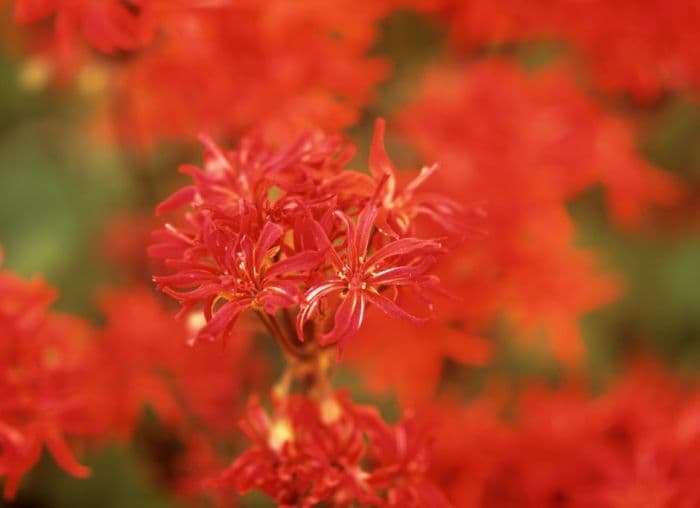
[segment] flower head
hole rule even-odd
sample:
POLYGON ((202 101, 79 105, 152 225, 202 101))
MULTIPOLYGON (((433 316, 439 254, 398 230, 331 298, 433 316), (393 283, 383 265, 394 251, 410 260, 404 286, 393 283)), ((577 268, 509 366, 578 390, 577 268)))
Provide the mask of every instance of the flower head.
POLYGON ((258 488, 284 505, 310 507, 325 502, 337 506, 350 506, 358 501, 366 506, 387 507, 449 507, 448 502, 436 486, 427 479, 429 453, 425 438, 411 420, 407 419, 393 427, 384 422, 373 407, 355 405, 344 394, 333 394, 332 399, 319 402, 302 396, 295 396, 277 402, 273 414, 267 414, 256 397, 251 400, 247 418, 240 424, 253 443, 221 476, 219 482, 224 485, 232 485, 241 493, 258 488), (323 410, 323 403, 334 405, 335 410, 329 413, 323 410))
POLYGON ((5 477, 5 497, 13 497, 24 474, 39 460, 42 448, 46 448, 62 469, 75 476, 86 477, 90 470, 78 462, 68 444, 67 437, 88 437, 102 431, 103 427, 100 416, 95 410, 100 395, 85 379, 94 373, 96 356, 92 344, 92 330, 78 318, 50 313, 48 307, 55 297, 55 292, 39 280, 25 281, 7 272, 0 272, 0 391, 3 395, 0 399, 0 477, 5 477))
MULTIPOLYGON (((439 280, 429 271, 444 250, 440 241, 408 235, 416 215, 420 215, 424 201, 401 198, 400 221, 407 229, 386 233, 379 223, 379 216, 395 205, 385 188, 395 184, 395 173, 375 171, 377 179, 345 168, 353 148, 343 147, 335 137, 307 134, 277 151, 256 137, 245 138, 236 150, 225 152, 207 138, 202 138, 206 146, 204 169, 186 166, 181 170, 191 176, 195 183, 176 192, 158 207, 159 214, 190 206, 182 226, 167 225, 155 233, 156 243, 149 248, 152 256, 164 258, 174 273, 154 277, 159 288, 182 303, 182 316, 201 307, 207 322, 196 337, 212 339, 227 336, 241 314, 247 310, 255 311, 270 332, 293 349, 311 334, 322 345, 339 341, 341 345, 362 326, 367 305, 372 304, 391 316, 418 322, 425 320, 398 303, 399 296, 409 290, 419 293, 437 286, 439 280)), ((431 208, 431 216, 436 220, 441 210, 447 215, 453 208, 431 208)), ((383 136, 383 122, 377 122, 377 140, 383 136)), ((378 166, 376 149, 370 165, 378 166)), ((399 217, 391 210, 383 216, 399 217)))
POLYGON ((312 225, 318 246, 326 255, 333 272, 317 284, 313 285, 305 292, 302 306, 297 318, 297 332, 302 339, 304 325, 317 312, 322 301, 330 296, 340 296, 342 300, 335 311, 333 328, 320 338, 321 343, 338 342, 342 344, 347 338, 357 333, 364 320, 366 306, 371 303, 390 316, 418 322, 424 320, 401 308, 393 299, 381 293, 390 289, 395 293, 401 287, 424 289, 436 285, 439 279, 428 273, 442 249, 440 242, 410 237, 391 239, 372 252, 368 252, 378 210, 374 202, 370 201, 360 213, 356 223, 341 211, 336 211, 333 216, 342 223, 345 231, 344 246, 342 256, 318 222, 312 225))

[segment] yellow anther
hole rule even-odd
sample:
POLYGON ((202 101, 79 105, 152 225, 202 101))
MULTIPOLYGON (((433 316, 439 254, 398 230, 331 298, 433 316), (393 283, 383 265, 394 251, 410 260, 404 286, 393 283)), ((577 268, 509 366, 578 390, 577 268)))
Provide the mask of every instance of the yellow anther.
POLYGON ((192 334, 196 334, 204 327, 206 323, 206 319, 202 311, 192 311, 187 317, 186 325, 188 331, 192 334))
POLYGON ((107 71, 99 65, 90 64, 83 67, 77 77, 77 87, 80 92, 85 95, 95 95, 103 91, 107 87, 108 81, 107 71))
POLYGON ((342 409, 336 400, 332 397, 327 397, 322 400, 320 405, 321 417, 322 421, 326 424, 330 424, 335 422, 341 417, 342 413, 342 409))
POLYGON ((285 443, 292 441, 294 438, 294 432, 289 422, 285 419, 280 419, 275 421, 272 425, 268 439, 268 443, 271 448, 276 451, 281 450, 285 443))
POLYGON ((27 92, 36 93, 44 89, 50 80, 52 72, 52 66, 47 60, 41 57, 34 57, 27 60, 22 66, 18 74, 18 84, 21 89, 27 92))

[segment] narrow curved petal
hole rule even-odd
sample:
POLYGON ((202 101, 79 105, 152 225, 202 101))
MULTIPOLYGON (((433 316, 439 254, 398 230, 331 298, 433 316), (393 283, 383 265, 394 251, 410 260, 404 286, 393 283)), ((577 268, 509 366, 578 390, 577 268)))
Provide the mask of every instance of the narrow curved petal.
POLYGON ((359 215, 358 220, 356 239, 356 250, 358 255, 363 259, 366 257, 370 237, 377 217, 378 211, 376 204, 373 202, 369 202, 359 215))
POLYGON ((280 239, 283 233, 282 227, 274 223, 268 221, 263 227, 255 246, 254 253, 254 262, 256 270, 260 271, 267 253, 280 239))
POLYGON ((365 310, 365 302, 362 291, 350 291, 338 307, 334 317, 334 324, 332 329, 321 337, 320 343, 323 344, 338 342, 340 348, 348 338, 357 333, 364 320, 365 310))
POLYGON ((387 315, 393 318, 403 319, 415 323, 423 323, 430 319, 431 316, 422 317, 411 314, 400 307, 393 301, 386 297, 380 294, 368 291, 364 293, 366 299, 370 302, 375 305, 387 315))
POLYGON ((441 244, 433 240, 427 240, 410 237, 408 238, 401 238, 390 243, 377 250, 365 263, 368 267, 376 265, 391 257, 420 252, 424 254, 429 254, 438 252, 442 249, 441 244))
POLYGON ((388 156, 385 149, 385 133, 386 123, 383 118, 377 118, 375 121, 373 136, 370 149, 369 160, 369 169, 372 175, 376 178, 381 178, 387 173, 393 178, 395 174, 395 168, 388 156))
POLYGON ((212 319, 197 333, 197 339, 205 339, 212 340, 227 335, 244 309, 251 303, 249 299, 228 302, 215 312, 212 319))
POLYGON ((174 193, 157 205, 156 210, 157 215, 180 208, 186 204, 191 202, 197 193, 197 188, 194 186, 187 186, 180 189, 174 193))
POLYGON ((269 280, 285 274, 298 273, 305 273, 318 266, 322 259, 322 254, 317 251, 304 251, 276 263, 269 268, 265 273, 264 279, 269 280))
POLYGON ((340 271, 344 268, 344 264, 340 258, 328 236, 322 226, 315 219, 310 219, 305 222, 305 226, 307 230, 313 237, 317 247, 320 250, 325 254, 327 254, 331 263, 336 271, 340 271))
POLYGON ((376 273, 371 278, 371 284, 376 286, 383 285, 394 285, 417 284, 421 282, 426 273, 435 263, 435 259, 431 257, 425 257, 414 265, 389 268, 376 273))
POLYGON ((334 216, 342 221, 346 230, 345 241, 347 248, 347 259, 352 270, 356 269, 360 253, 358 251, 357 236, 358 234, 356 225, 346 214, 341 211, 335 211, 334 216))
POLYGON ((273 314, 278 309, 284 307, 289 307, 298 304, 300 297, 300 291, 295 283, 288 281, 280 281, 276 284, 267 286, 258 294, 258 300, 262 303, 265 310, 268 314, 273 314))
POLYGON ((49 430, 45 436, 45 444, 49 451, 60 467, 72 475, 81 478, 89 476, 90 472, 89 468, 79 463, 66 443, 64 437, 57 431, 53 430, 49 430))
POLYGON ((304 326, 318 306, 323 298, 340 292, 345 288, 345 284, 341 281, 334 281, 315 286, 307 290, 304 296, 304 304, 302 304, 297 315, 297 321, 296 325, 298 337, 302 341, 304 340, 303 331, 304 326))

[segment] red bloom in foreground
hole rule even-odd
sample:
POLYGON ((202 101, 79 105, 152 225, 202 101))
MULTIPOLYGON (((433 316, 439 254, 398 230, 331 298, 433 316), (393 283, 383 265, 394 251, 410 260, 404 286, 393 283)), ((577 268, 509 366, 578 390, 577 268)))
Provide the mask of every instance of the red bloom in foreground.
MULTIPOLYGON (((444 249, 434 240, 384 233, 377 220, 380 213, 390 217, 395 208, 382 192, 387 181, 393 182, 394 174, 382 171, 380 181, 345 168, 348 150, 342 150, 334 138, 306 135, 277 152, 255 138, 245 138, 237 150, 225 153, 208 140, 204 169, 185 167, 183 171, 192 175, 195 183, 176 192, 158 208, 161 212, 189 205, 184 226, 167 226, 155 234, 157 241, 150 249, 151 255, 164 258, 174 273, 155 277, 158 287, 181 302, 185 314, 201 306, 207 322, 196 337, 211 339, 227 336, 241 313, 248 309, 255 311, 270 332, 291 347, 300 347, 305 335, 323 344, 344 341, 357 332, 363 322, 366 305, 373 304, 391 316, 420 322, 397 299, 409 288, 419 293, 435 286, 439 280, 428 272, 444 249)), ((407 232, 412 230, 418 202, 407 201, 401 216, 407 232)), ((375 166, 384 125, 380 121, 373 156, 375 166)), ((433 208, 432 217, 439 221, 439 209, 433 208)), ((454 215, 457 205, 443 211, 454 215)))
POLYGON ((317 312, 322 301, 330 296, 341 295, 342 299, 335 312, 333 329, 319 338, 321 343, 338 342, 342 345, 346 339, 355 334, 363 323, 367 304, 373 304, 392 317, 419 322, 424 320, 411 314, 397 305, 393 299, 383 295, 380 291, 391 289, 396 293, 399 287, 411 287, 418 290, 434 286, 440 281, 434 276, 427 273, 435 261, 435 256, 441 252, 441 245, 435 241, 407 237, 391 241, 368 254, 369 245, 377 214, 377 205, 371 200, 360 213, 356 224, 341 211, 336 211, 335 215, 345 226, 345 254, 343 259, 318 223, 314 229, 319 248, 326 252, 335 274, 310 287, 304 295, 303 304, 297 318, 297 334, 302 339, 304 325, 317 312))
POLYGON ((316 252, 310 251, 299 252, 275 263, 274 259, 281 250, 280 240, 284 231, 282 226, 266 221, 255 243, 248 234, 239 237, 235 234, 224 239, 213 230, 208 232, 211 238, 210 252, 216 261, 216 266, 204 263, 182 263, 176 275, 155 277, 159 285, 170 295, 184 302, 205 301, 204 313, 208 323, 197 333, 199 338, 213 339, 228 335, 241 313, 249 307, 273 315, 278 309, 298 304, 300 292, 289 274, 307 272, 319 263, 320 257, 316 252), (191 292, 178 292, 167 288, 173 286, 190 286, 195 280, 199 288, 191 292), (219 300, 225 302, 212 314, 219 300), (217 237, 223 240, 216 244, 217 237))
POLYGON ((0 477, 5 477, 5 497, 13 498, 21 478, 39 459, 44 446, 62 468, 74 476, 83 477, 89 474, 89 470, 77 461, 67 442, 68 436, 90 436, 101 430, 102 426, 95 411, 98 395, 87 381, 94 372, 96 355, 92 349, 91 332, 83 322, 71 317, 49 313, 47 307, 55 299, 55 292, 38 280, 24 281, 6 272, 0 272, 0 394, 0 477))
POLYGON ((318 402, 302 396, 295 396, 276 402, 275 412, 269 416, 255 397, 250 403, 248 417, 241 425, 253 442, 253 446, 237 459, 221 476, 220 483, 233 486, 242 493, 258 488, 275 499, 283 506, 312 507, 324 502, 336 506, 351 506, 359 502, 365 506, 388 507, 449 507, 448 503, 440 491, 427 479, 428 463, 427 443, 412 421, 406 419, 393 428, 385 423, 373 407, 354 405, 345 395, 335 395, 318 402))

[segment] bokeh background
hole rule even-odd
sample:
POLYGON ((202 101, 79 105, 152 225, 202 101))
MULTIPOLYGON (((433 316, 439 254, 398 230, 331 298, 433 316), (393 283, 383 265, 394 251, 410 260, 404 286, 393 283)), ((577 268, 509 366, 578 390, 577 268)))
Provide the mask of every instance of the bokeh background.
MULTIPOLYGON (((94 300, 98 288, 121 285, 126 277, 113 261, 143 231, 134 231, 130 217, 148 216, 158 202, 186 180, 175 173, 178 163, 200 161, 197 143, 164 144, 146 155, 123 146, 96 141, 87 127, 104 87, 99 73, 68 86, 53 87, 40 63, 4 45, 0 51, 0 238, 5 254, 4 267, 27 277, 40 273, 61 292, 55 308, 84 316, 98 324, 103 320, 94 300)), ((601 98, 604 108, 632 119, 637 133, 638 152, 646 159, 679 179, 688 193, 680 203, 654 211, 639 228, 625 229, 612 222, 606 213, 602 189, 593 187, 569 201, 568 209, 578 227, 576 244, 597 249, 602 265, 624 280, 624 294, 614 303, 586 315, 580 320, 586 347, 585 368, 593 391, 602 391, 632 356, 651 355, 680 375, 692 379, 700 374, 700 207, 700 102, 686 93, 671 92, 641 106, 621 96, 601 98)), ((25 479, 17 500, 0 504, 9 507, 175 507, 178 503, 157 487, 144 460, 154 442, 146 408, 134 446, 108 445, 84 459, 94 474, 84 481, 64 475, 51 460, 45 460, 25 479)), ((417 95, 425 70, 433 63, 448 59, 446 28, 434 19, 409 11, 398 11, 382 21, 372 54, 390 60, 392 68, 388 78, 380 84, 376 99, 362 112, 361 121, 347 133, 360 147, 356 160, 365 161, 375 116, 390 116, 417 95)), ((487 379, 504 378, 522 383, 535 379, 556 383, 566 373, 545 346, 508 340, 513 331, 506 322, 494 324, 489 337, 497 347, 492 361, 484 366, 466 367, 448 361, 444 382, 463 387, 466 395, 477 394, 487 379)), ((532 74, 569 59, 571 50, 561 41, 497 45, 485 49, 472 56, 474 61, 496 58, 510 58, 532 74)), ((388 151, 400 166, 418 166, 419 157, 404 138, 389 134, 388 151)), ((351 372, 341 372, 338 384, 349 383, 358 400, 372 400, 351 372)), ((386 414, 396 414, 396 401, 389 397, 378 400, 386 414)), ((243 506, 271 506, 262 496, 249 496, 243 506)))

